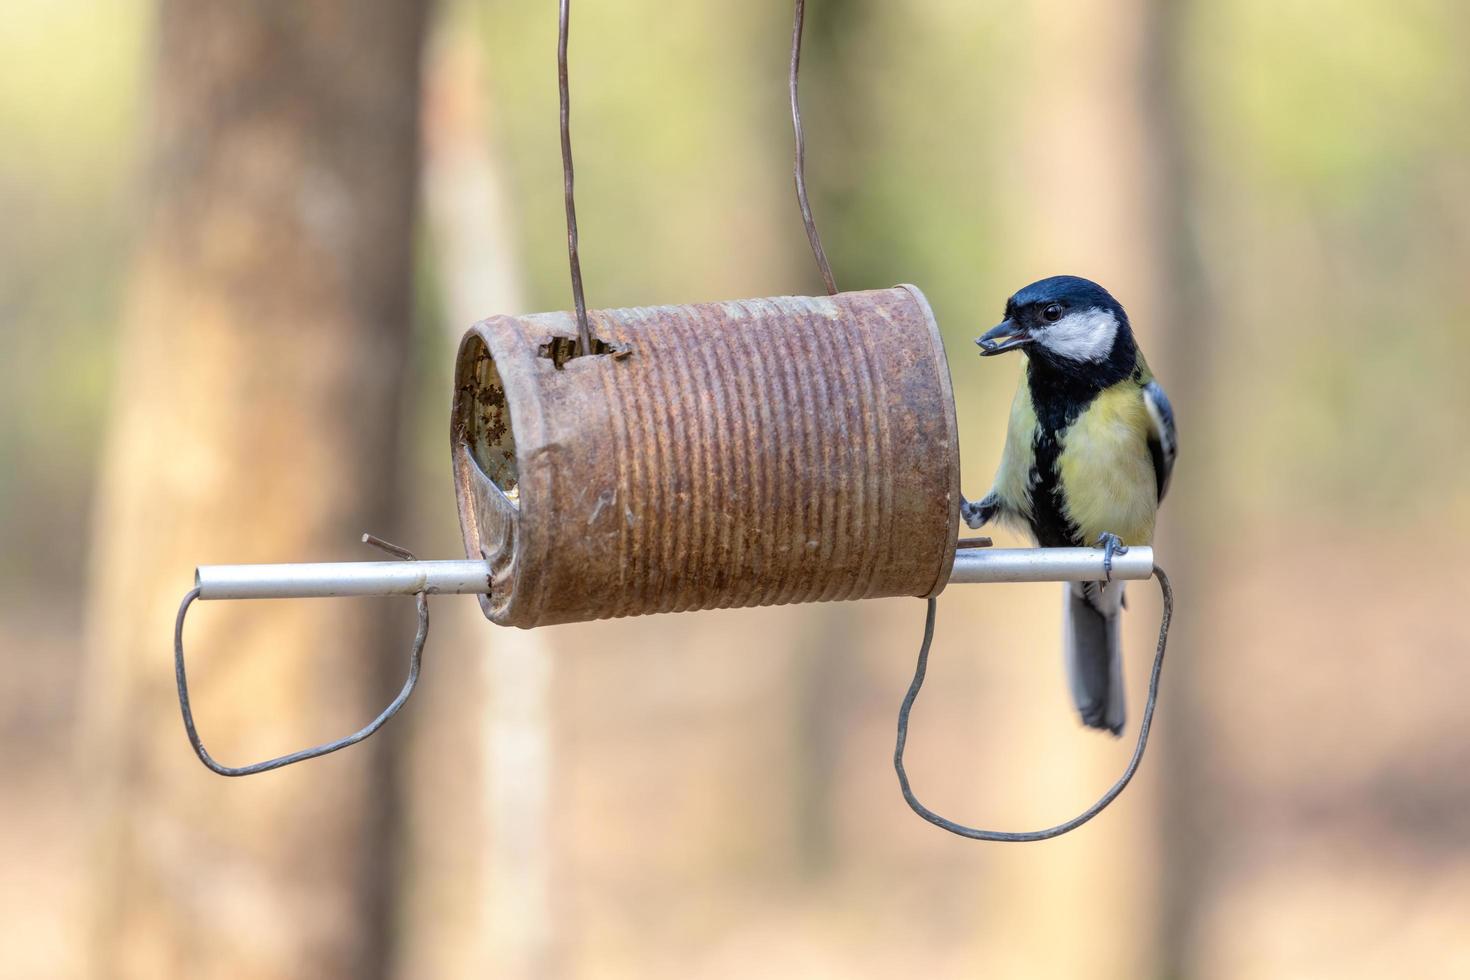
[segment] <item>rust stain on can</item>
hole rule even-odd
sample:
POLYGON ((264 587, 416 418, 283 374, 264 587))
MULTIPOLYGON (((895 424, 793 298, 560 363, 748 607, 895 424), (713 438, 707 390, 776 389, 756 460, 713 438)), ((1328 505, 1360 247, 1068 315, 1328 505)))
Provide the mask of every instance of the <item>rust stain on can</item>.
POLYGON ((610 356, 560 358, 577 327, 571 313, 490 318, 466 333, 457 358, 451 439, 457 496, 467 555, 491 563, 492 592, 481 600, 486 615, 498 624, 525 627, 651 613, 797 602, 931 595, 942 589, 954 560, 959 492, 957 430, 947 362, 930 307, 916 287, 902 286, 887 290, 588 312, 610 356))

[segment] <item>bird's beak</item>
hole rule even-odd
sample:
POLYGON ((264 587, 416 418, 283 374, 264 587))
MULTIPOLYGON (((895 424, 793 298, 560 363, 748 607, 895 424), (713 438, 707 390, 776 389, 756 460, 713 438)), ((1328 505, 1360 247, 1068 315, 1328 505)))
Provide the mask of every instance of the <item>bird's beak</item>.
POLYGON ((976 339, 976 343, 982 348, 980 356, 990 356, 1019 348, 1030 343, 1032 339, 1024 328, 1011 319, 1007 319, 976 339))

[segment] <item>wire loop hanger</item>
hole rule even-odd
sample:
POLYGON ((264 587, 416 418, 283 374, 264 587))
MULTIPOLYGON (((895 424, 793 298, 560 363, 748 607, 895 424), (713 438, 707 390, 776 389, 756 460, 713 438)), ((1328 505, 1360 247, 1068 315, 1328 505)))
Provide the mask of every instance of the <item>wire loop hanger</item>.
MULTIPOLYGON (((426 592, 416 592, 418 624, 410 655, 408 676, 398 695, 373 721, 353 734, 340 739, 257 763, 238 767, 226 766, 216 761, 206 749, 196 729, 187 685, 183 639, 184 624, 189 607, 201 594, 197 585, 184 596, 177 614, 174 637, 174 656, 177 690, 184 724, 189 741, 200 761, 211 770, 222 776, 244 776, 265 772, 329 754, 361 742, 375 733, 402 708, 415 688, 419 676, 423 651, 429 628, 429 614, 426 592)), ((416 561, 415 556, 407 550, 365 533, 362 541, 406 561, 416 561)))
POLYGON ((570 0, 559 0, 557 60, 560 114, 559 119, 560 140, 563 171, 563 191, 567 230, 568 254, 575 315, 577 322, 579 355, 589 355, 596 352, 592 330, 587 314, 579 252, 579 236, 574 197, 575 178, 569 125, 570 109, 568 61, 568 47, 570 0))
POLYGON ((1094 804, 1080 814, 1064 822, 1042 830, 1019 832, 993 831, 971 827, 945 818, 923 805, 913 793, 904 765, 904 753, 907 740, 910 713, 925 678, 929 653, 934 633, 936 606, 935 598, 928 599, 925 627, 913 680, 900 707, 894 756, 894 765, 905 801, 919 816, 945 830, 968 839, 998 842, 1035 842, 1060 836, 1090 821, 1115 800, 1135 775, 1144 755, 1156 706, 1162 668, 1173 611, 1173 591, 1169 579, 1162 569, 1155 565, 1152 574, 1159 582, 1163 604, 1159 636, 1149 682, 1147 697, 1133 754, 1121 776, 1094 804))
POLYGON ((805 0, 795 0, 794 20, 789 68, 789 96, 795 146, 793 170, 798 204, 808 240, 828 294, 834 296, 838 291, 832 271, 815 224, 808 197, 805 179, 805 138, 798 97, 801 43, 803 38, 805 0))
POLYGON ((623 361, 633 353, 633 348, 623 341, 598 341, 587 312, 580 259, 580 243, 574 196, 575 178, 570 132, 570 109, 568 55, 570 0, 559 0, 557 61, 559 98, 559 125, 563 180, 563 196, 566 219, 569 269, 577 332, 577 342, 572 357, 607 353, 616 361, 623 361))

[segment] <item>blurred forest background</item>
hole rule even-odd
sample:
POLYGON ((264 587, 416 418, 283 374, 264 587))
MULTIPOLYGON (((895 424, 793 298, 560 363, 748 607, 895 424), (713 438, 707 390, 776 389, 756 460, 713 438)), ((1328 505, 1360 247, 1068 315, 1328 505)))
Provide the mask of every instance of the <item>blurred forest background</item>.
MULTIPOLYGON (((459 554, 446 436, 453 343, 484 315, 569 307, 556 125, 553 2, 9 0, 0 37, 0 636, 5 668, 0 704, 0 977, 1461 977, 1470 975, 1470 636, 1463 560, 1470 524, 1470 58, 1470 8, 1456 0, 907 0, 811 0, 802 85, 814 206, 840 286, 921 285, 944 327, 959 404, 966 491, 988 486, 1020 362, 978 360, 969 344, 1019 285, 1061 271, 1099 279, 1123 301, 1178 410, 1184 447, 1158 548, 1181 597, 1153 752, 1130 792, 1084 831, 1043 845, 975 845, 939 832, 907 811, 890 768, 894 719, 924 615, 916 600, 713 613, 518 632, 489 627, 469 599, 437 599, 420 693, 379 738, 329 759, 244 781, 218 779, 192 758, 178 720, 167 641, 194 563, 369 558, 356 539, 366 529, 433 557, 459 554)), ((573 126, 588 303, 615 307, 821 291, 792 198, 786 81, 790 4, 578 0, 571 35, 573 126)), ((1023 829, 1069 817, 1111 782, 1132 746, 1080 731, 1064 695, 1054 586, 1000 586, 947 592, 909 768, 926 803, 968 823, 1023 829)), ((204 737, 224 761, 259 759, 357 728, 397 685, 412 629, 411 602, 207 603, 191 619, 192 678, 204 737)), ((1136 720, 1159 603, 1149 585, 1132 589, 1129 671, 1136 720)))

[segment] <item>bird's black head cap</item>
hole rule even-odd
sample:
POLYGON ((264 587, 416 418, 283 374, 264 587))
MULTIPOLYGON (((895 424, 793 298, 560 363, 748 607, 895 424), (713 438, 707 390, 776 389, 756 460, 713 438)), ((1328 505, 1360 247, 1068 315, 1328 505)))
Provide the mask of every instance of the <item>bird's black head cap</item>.
POLYGON ((1093 281, 1078 276, 1060 275, 1036 281, 1016 292, 1006 303, 1006 318, 1038 312, 1053 304, 1061 306, 1063 313, 1099 309, 1112 313, 1123 326, 1128 324, 1127 314, 1121 305, 1105 288, 1093 281))
POLYGON ((984 357, 1023 348, 1032 364, 1031 374, 1039 376, 1054 375, 1095 391, 1126 377, 1135 368, 1137 352, 1128 317, 1120 303, 1105 288, 1090 280, 1074 276, 1056 276, 1034 282, 1015 293, 1006 303, 1004 321, 977 339, 984 357))

